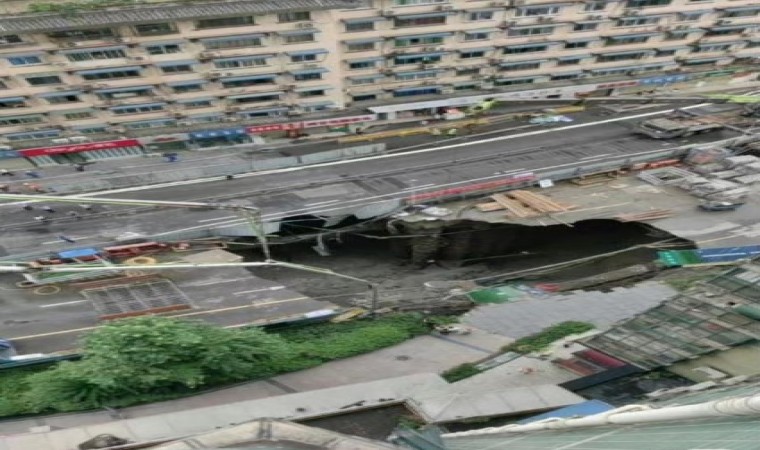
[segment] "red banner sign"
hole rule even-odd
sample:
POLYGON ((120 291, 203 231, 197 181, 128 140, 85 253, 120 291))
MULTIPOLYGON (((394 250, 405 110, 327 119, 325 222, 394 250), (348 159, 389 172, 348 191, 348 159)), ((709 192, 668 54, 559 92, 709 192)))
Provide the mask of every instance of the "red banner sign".
POLYGON ((535 180, 536 176, 532 173, 524 173, 522 174, 517 174, 505 179, 456 187, 435 191, 418 193, 407 199, 413 202, 418 202, 426 200, 448 197, 466 194, 477 191, 486 191, 504 187, 508 185, 535 180))
POLYGON ((19 150, 20 154, 25 157, 36 156, 60 154, 73 153, 118 148, 140 146, 138 139, 125 139, 127 140, 110 141, 89 143, 66 145, 41 148, 36 148, 19 150))
POLYGON ((292 130, 301 128, 301 123, 297 122, 298 123, 272 124, 246 127, 246 133, 251 134, 257 134, 267 132, 292 130))

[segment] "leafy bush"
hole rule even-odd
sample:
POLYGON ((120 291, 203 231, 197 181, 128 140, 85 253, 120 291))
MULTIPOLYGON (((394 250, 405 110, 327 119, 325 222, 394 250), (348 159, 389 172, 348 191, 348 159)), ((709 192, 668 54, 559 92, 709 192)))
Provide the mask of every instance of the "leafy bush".
POLYGON ((474 364, 468 363, 464 363, 447 370, 440 375, 447 381, 451 383, 476 375, 482 372, 481 370, 477 368, 474 364))
POLYGON ((571 321, 567 321, 549 327, 539 332, 520 339, 502 348, 503 352, 511 351, 523 354, 540 351, 544 349, 554 342, 570 335, 583 333, 594 329, 594 325, 586 322, 571 321))
POLYGON ((13 369, 0 372, 0 416, 6 416, 56 411, 63 412, 105 407, 119 407, 192 395, 203 389, 222 386, 233 382, 256 379, 316 366, 327 361, 356 355, 392 345, 428 332, 421 316, 410 314, 399 314, 375 319, 334 324, 327 323, 270 333, 255 327, 240 329, 225 329, 204 323, 153 316, 128 319, 108 323, 87 335, 83 341, 81 360, 63 362, 46 369, 13 369))

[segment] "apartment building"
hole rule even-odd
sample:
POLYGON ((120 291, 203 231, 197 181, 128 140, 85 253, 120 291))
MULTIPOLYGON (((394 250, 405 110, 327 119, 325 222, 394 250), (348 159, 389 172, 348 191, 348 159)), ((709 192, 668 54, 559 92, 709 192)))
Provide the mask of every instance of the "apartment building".
POLYGON ((134 2, 130 0, 85 0, 63 4, 12 0, 0 4, 0 143, 15 148, 42 147, 68 139, 100 141, 179 133, 195 140, 246 142, 251 134, 286 133, 304 126, 286 123, 325 117, 352 117, 344 121, 315 123, 328 126, 362 121, 417 113, 430 114, 448 98, 446 105, 471 104, 481 98, 500 94, 561 86, 572 92, 596 90, 602 80, 624 80, 622 86, 679 82, 724 67, 753 61, 760 53, 760 4, 753 0, 323 0, 134 2))

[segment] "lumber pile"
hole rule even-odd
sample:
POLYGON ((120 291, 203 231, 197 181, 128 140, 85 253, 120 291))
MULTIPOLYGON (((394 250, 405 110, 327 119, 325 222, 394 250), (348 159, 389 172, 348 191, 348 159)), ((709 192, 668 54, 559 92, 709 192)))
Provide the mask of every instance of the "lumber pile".
POLYGON ((622 214, 615 216, 615 219, 622 222, 641 222, 666 218, 672 216, 672 211, 668 209, 653 209, 648 211, 637 213, 622 214))
POLYGON ((565 204, 557 202, 544 195, 529 191, 521 190, 516 190, 501 194, 495 194, 489 197, 494 201, 492 202, 477 204, 477 209, 482 212, 488 212, 505 210, 509 216, 520 218, 530 218, 553 213, 565 212, 570 210, 576 208, 576 205, 565 204))

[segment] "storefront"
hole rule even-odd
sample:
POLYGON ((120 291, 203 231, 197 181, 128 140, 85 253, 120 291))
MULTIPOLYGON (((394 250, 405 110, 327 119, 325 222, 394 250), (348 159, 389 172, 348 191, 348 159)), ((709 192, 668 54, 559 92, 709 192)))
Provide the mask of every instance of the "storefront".
POLYGON ((229 129, 220 129, 199 131, 189 133, 190 144, 197 148, 205 148, 236 145, 250 143, 252 139, 246 132, 246 128, 233 128, 229 129))
POLYGON ((172 134, 154 136, 139 138, 138 139, 148 152, 153 153, 160 153, 176 151, 188 150, 190 137, 188 133, 178 133, 172 134))
POLYGON ((135 139, 125 139, 123 140, 77 144, 17 150, 19 154, 27 159, 37 166, 46 166, 76 164, 92 162, 101 160, 125 158, 142 156, 146 153, 139 141, 135 139))
POLYGON ((286 123, 250 126, 246 128, 247 133, 269 139, 292 139, 313 134, 318 134, 332 132, 341 132, 352 133, 359 129, 364 128, 369 123, 377 120, 376 114, 366 114, 364 115, 352 116, 286 123))

